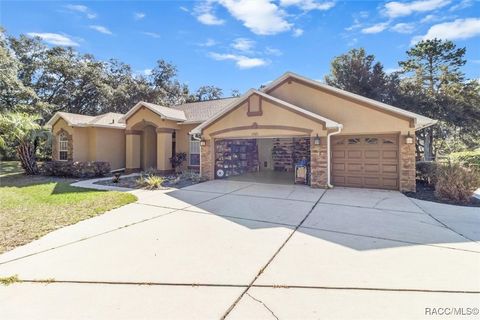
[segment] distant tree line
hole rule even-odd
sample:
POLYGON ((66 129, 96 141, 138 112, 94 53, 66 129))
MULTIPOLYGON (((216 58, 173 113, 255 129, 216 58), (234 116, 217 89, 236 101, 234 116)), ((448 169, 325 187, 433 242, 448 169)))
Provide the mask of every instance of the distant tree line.
POLYGON ((129 65, 118 60, 99 61, 91 54, 81 54, 69 47, 49 47, 42 43, 41 39, 22 35, 18 37, 8 36, 1 28, 0 40, 0 112, 23 112, 39 114, 46 122, 55 112, 60 111, 92 115, 108 112, 125 113, 140 100, 167 106, 188 102, 216 99, 223 97, 223 89, 210 85, 201 86, 197 91, 191 92, 188 86, 177 79, 178 71, 174 65, 164 60, 158 60, 150 75, 136 74, 129 65))

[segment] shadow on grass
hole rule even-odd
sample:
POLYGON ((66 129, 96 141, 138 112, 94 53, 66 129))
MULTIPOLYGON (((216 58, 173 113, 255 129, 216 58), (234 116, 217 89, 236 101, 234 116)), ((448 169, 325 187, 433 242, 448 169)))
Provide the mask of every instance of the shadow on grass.
POLYGON ((66 183, 62 183, 56 182, 54 188, 51 193, 53 195, 63 194, 74 193, 87 193, 96 192, 94 193, 101 192, 105 192, 105 190, 90 189, 77 187, 72 186, 66 183))

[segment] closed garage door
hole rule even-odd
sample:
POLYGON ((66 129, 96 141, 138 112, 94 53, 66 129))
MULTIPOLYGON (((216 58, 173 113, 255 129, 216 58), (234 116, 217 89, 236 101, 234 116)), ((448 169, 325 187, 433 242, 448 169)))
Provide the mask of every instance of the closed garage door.
POLYGON ((333 184, 339 186, 372 188, 389 189, 398 190, 399 186, 399 157, 398 136, 394 135, 353 135, 351 136, 336 136, 332 137, 332 178, 333 184))

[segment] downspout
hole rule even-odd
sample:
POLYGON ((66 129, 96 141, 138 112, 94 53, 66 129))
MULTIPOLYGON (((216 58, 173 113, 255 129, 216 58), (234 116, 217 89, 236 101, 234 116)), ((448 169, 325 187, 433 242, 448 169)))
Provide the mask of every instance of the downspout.
POLYGON ((337 128, 339 130, 327 134, 327 187, 329 188, 333 188, 333 185, 331 185, 331 141, 330 137, 334 135, 338 134, 342 131, 343 127, 344 126, 340 124, 337 128))

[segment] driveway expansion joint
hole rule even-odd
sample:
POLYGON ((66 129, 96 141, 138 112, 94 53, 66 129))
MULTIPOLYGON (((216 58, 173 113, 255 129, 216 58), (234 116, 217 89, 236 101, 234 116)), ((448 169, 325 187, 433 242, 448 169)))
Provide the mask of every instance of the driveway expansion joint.
POLYGON ((439 219, 435 217, 426 210, 422 208, 419 204, 412 200, 411 198, 407 197, 413 204, 419 208, 422 212, 426 214, 439 223, 444 227, 449 230, 462 237, 465 239, 477 244, 480 244, 480 242, 476 240, 470 238, 459 232, 455 230, 439 219))
POLYGON ((240 301, 243 297, 257 280, 264 271, 271 263, 284 247, 293 236, 300 227, 307 219, 314 210, 319 203, 322 198, 327 192, 323 192, 305 216, 290 234, 280 246, 274 254, 260 270, 248 286, 227 310, 221 318, 222 320, 226 318, 240 301))

